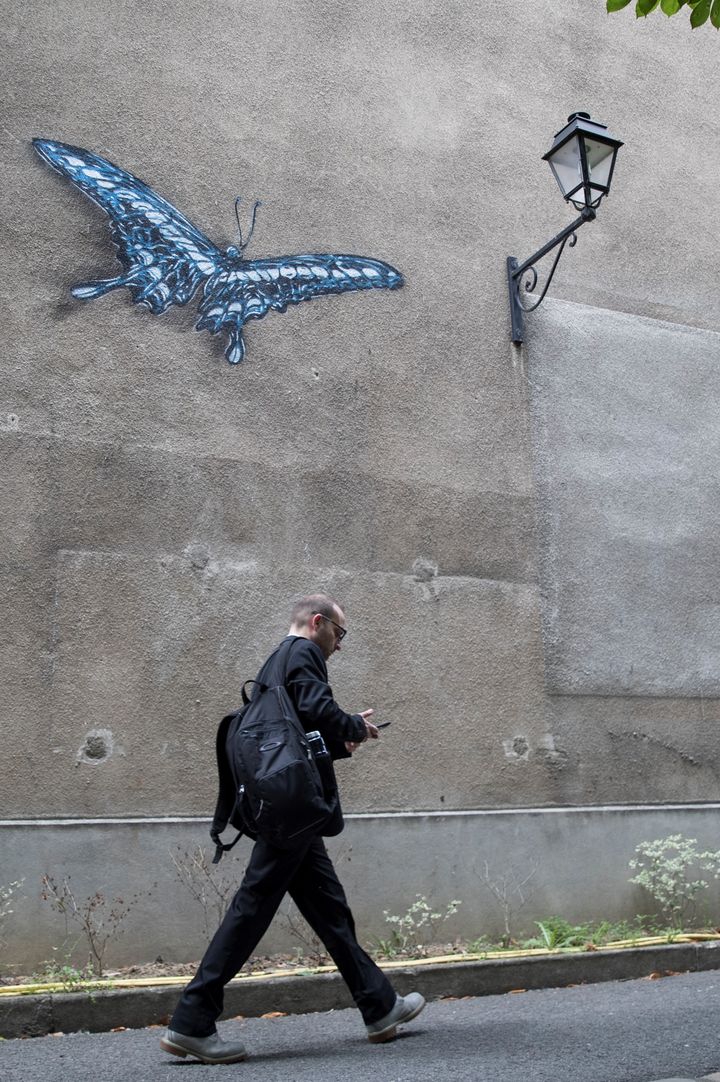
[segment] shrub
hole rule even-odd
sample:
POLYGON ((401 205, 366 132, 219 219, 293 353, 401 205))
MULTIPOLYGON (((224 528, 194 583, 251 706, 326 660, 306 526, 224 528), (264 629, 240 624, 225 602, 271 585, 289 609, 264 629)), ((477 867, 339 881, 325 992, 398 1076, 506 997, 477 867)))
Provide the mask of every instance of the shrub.
POLYGON ((630 868, 636 870, 636 874, 629 881, 642 887, 654 898, 671 928, 676 931, 688 926, 697 915, 697 896, 710 886, 706 878, 690 878, 692 870, 709 872, 714 879, 720 878, 720 851, 698 851, 696 839, 686 838, 679 833, 664 838, 640 843, 636 848, 636 857, 629 862, 630 868))

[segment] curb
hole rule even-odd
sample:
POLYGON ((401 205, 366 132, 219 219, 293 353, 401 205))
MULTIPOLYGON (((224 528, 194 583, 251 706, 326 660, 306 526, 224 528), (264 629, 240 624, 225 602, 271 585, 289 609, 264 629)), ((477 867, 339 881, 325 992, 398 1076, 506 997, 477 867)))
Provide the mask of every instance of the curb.
MULTIPOLYGON (((416 989, 430 999, 472 997, 580 984, 720 969, 720 941, 560 954, 498 960, 388 965, 383 966, 401 995, 416 989)), ((3 995, 0 1001, 0 1036, 5 1039, 35 1037, 61 1032, 105 1032, 119 1027, 136 1028, 166 1024, 179 996, 180 985, 68 993, 3 995)), ((238 977, 227 985, 225 995, 225 1016, 259 1016, 272 1012, 291 1014, 345 1009, 354 1005, 338 972, 247 979, 238 977)))

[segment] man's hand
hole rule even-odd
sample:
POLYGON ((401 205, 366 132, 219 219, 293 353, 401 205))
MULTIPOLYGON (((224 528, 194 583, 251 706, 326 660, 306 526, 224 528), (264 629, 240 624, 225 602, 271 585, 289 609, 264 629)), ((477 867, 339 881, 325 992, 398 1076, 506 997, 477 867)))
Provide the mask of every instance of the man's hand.
MULTIPOLYGON (((359 712, 365 723, 366 729, 366 739, 377 739, 379 736, 379 731, 375 725, 371 723, 368 719, 374 712, 373 708, 359 712)), ((351 754, 360 747, 362 742, 351 742, 349 741, 344 743, 346 748, 351 754)))

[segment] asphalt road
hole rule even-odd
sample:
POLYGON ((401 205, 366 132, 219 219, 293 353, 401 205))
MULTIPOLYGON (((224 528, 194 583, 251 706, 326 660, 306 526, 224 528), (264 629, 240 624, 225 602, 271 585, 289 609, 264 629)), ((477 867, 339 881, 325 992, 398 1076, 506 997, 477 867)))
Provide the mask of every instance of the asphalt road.
POLYGON ((184 1082, 206 1076, 240 1078, 245 1082, 428 1082, 581 1082, 648 1082, 675 1077, 695 1079, 720 1070, 720 972, 712 972, 651 979, 434 1002, 389 1045, 371 1046, 366 1040, 359 1016, 355 1010, 222 1022, 221 1035, 242 1038, 252 1056, 242 1064, 211 1067, 165 1055, 157 1045, 162 1029, 129 1030, 117 1033, 60 1035, 0 1043, 0 1079, 4 1082, 184 1082))

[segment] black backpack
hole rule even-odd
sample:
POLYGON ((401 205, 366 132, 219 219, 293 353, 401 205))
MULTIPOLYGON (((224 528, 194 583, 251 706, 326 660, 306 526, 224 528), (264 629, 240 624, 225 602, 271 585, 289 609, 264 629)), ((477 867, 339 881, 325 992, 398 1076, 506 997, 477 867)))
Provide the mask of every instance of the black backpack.
POLYGON ((216 846, 213 864, 245 834, 284 849, 294 848, 316 835, 334 835, 342 830, 343 824, 332 762, 319 733, 305 733, 286 687, 288 659, 297 637, 284 640, 258 673, 266 680, 246 681, 242 688, 243 708, 222 718, 215 740, 219 778, 219 794, 210 834, 216 846), (223 844, 219 837, 229 824, 240 832, 231 844, 223 844), (252 698, 248 699, 246 688, 248 684, 256 685, 252 698))

